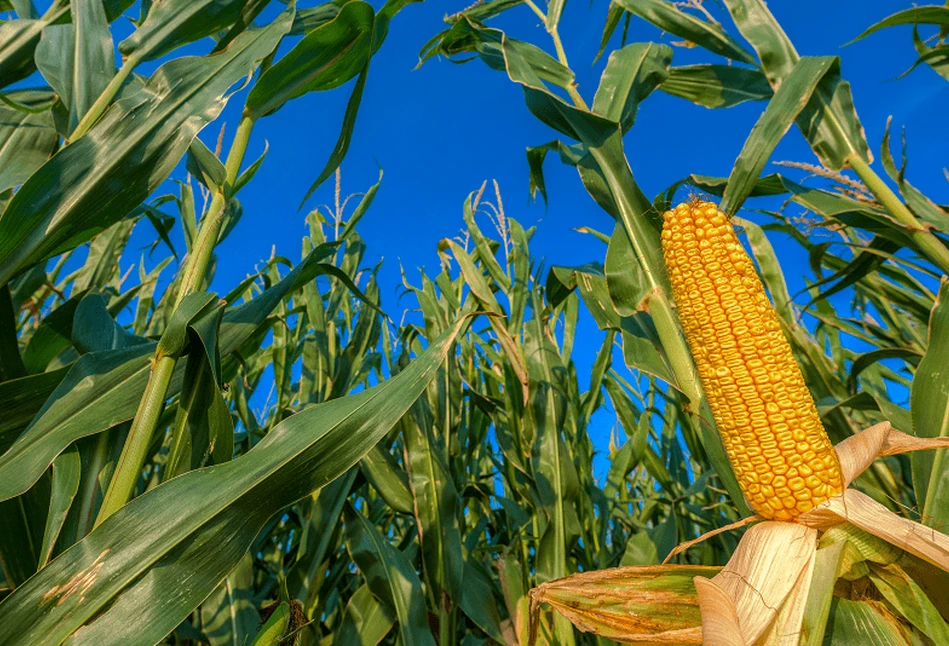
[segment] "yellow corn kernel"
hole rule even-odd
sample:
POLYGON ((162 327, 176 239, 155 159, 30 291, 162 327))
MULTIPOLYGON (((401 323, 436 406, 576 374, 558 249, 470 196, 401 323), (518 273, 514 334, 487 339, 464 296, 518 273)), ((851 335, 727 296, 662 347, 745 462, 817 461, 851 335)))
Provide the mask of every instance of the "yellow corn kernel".
POLYGON ((661 238, 664 256, 679 316, 729 459, 742 490, 752 508, 764 518, 789 521, 844 490, 838 457, 823 427, 815 405, 750 257, 744 250, 726 216, 712 203, 693 200, 665 213, 661 238), (767 469, 762 469, 760 455, 765 457, 767 469))

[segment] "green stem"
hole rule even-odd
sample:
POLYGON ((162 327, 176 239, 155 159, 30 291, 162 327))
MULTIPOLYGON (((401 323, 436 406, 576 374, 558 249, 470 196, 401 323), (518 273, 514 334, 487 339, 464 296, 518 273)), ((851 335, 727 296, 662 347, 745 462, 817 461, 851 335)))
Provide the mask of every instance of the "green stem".
MULTIPOLYGON (((189 294, 201 288, 223 224, 227 203, 223 188, 219 188, 214 194, 206 215, 202 220, 191 254, 191 260, 186 265, 181 288, 176 302, 176 306, 189 294)), ((225 186, 233 185, 244 157, 254 123, 252 118, 245 116, 239 124, 225 165, 226 173, 225 186)))
MULTIPOLYGON (((51 22, 59 18, 64 13, 68 6, 68 3, 63 0, 59 0, 52 3, 52 4, 48 9, 39 19, 50 22, 51 22)), ((21 18, 29 16, 18 16, 21 18)))
MULTIPOLYGON (((569 66, 565 51, 556 25, 551 26, 547 25, 547 18, 543 11, 531 0, 525 0, 525 4, 544 22, 546 28, 552 39, 559 62, 565 67, 569 69, 569 66)), ((576 106, 588 111, 589 108, 585 101, 576 88, 576 84, 572 82, 565 89, 573 101, 576 106)))
MULTIPOLYGON (((108 490, 96 521, 97 526, 132 498, 153 437, 157 429, 167 396, 167 391, 178 360, 172 357, 156 355, 153 369, 108 490)), ((254 123, 253 119, 245 115, 237 130, 225 165, 226 171, 225 186, 216 190, 205 216, 201 220, 194 247, 185 262, 182 281, 176 302, 176 308, 188 294, 201 289, 225 218, 226 204, 225 188, 233 184, 236 179, 245 154, 254 123)))
POLYGON ((949 250, 931 231, 918 221, 916 217, 894 192, 859 155, 854 154, 847 158, 846 162, 855 172, 870 191, 883 205, 890 214, 909 229, 908 233, 930 261, 937 265, 943 273, 949 274, 949 250))
POLYGON ((173 357, 163 356, 157 360, 133 421, 130 431, 95 523, 96 528, 107 518, 132 498, 138 480, 156 427, 164 407, 166 394, 174 372, 176 361, 173 357))
POLYGON ((452 634, 450 616, 444 599, 438 599, 439 609, 439 645, 450 646, 452 634))
MULTIPOLYGON (((554 43, 555 49, 557 53, 559 62, 565 67, 569 69, 569 65, 567 61, 566 55, 557 27, 555 26, 547 29, 554 43)), ((589 112, 589 108, 582 96, 579 93, 575 81, 571 81, 566 90, 571 98, 577 106, 589 112)))
POLYGON ((80 121, 70 136, 70 142, 74 142, 86 134, 105 112, 111 104, 125 82, 140 62, 139 57, 131 56, 120 68, 80 121))
POLYGON ((531 0, 525 0, 525 4, 540 18, 540 20, 546 24, 546 16, 542 10, 531 0))
POLYGON ((110 450, 110 440, 122 435, 116 432, 120 427, 101 432, 97 436, 93 450, 88 471, 89 476, 82 482, 82 488, 79 494, 79 528, 73 542, 77 542, 92 529, 98 488, 98 476, 106 464, 110 450))

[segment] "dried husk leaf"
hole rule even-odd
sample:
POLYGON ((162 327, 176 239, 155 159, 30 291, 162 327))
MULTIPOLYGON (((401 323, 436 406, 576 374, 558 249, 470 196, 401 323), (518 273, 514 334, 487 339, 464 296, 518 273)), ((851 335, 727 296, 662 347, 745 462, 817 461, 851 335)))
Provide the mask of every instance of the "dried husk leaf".
POLYGON ((707 646, 745 646, 745 642, 742 636, 737 613, 734 602, 730 596, 712 580, 696 577, 694 583, 697 592, 701 610, 703 643, 707 646))
POLYGON ((847 486, 866 469, 878 457, 922 450, 949 448, 949 437, 922 438, 910 435, 892 428, 889 422, 882 422, 866 429, 846 439, 835 446, 840 463, 845 486, 847 486))
POLYGON ((914 521, 899 516, 861 492, 853 489, 847 489, 842 494, 831 499, 812 510, 798 517, 797 521, 812 527, 822 529, 830 528, 843 522, 848 522, 944 570, 949 570, 949 536, 914 521))
POLYGON ((878 457, 886 437, 892 428, 889 422, 882 422, 866 429, 842 441, 834 447, 837 453, 840 464, 845 487, 849 486, 852 481, 871 465, 870 464, 878 457))
MULTIPOLYGON (((772 624, 785 601, 797 588, 803 585, 805 597, 811 574, 801 579, 805 570, 812 570, 817 544, 817 533, 815 529, 794 523, 768 521, 753 526, 746 532, 729 562, 713 580, 733 601, 745 643, 755 643, 772 624)), ((801 609, 796 615, 800 626, 801 609)))
POLYGON ((540 603, 548 604, 570 620, 578 629, 622 642, 637 644, 703 644, 698 598, 693 581, 694 577, 710 577, 719 572, 720 568, 703 566, 668 565, 661 566, 625 567, 576 574, 543 584, 531 591, 533 614, 540 603))
POLYGON ((676 555, 721 533, 735 530, 755 522, 763 520, 759 515, 753 515, 730 524, 718 528, 705 533, 695 539, 681 542, 673 549, 669 553, 663 561, 663 565, 671 561, 676 555))
POLYGON ((798 580, 785 600, 777 616, 763 636, 757 642, 761 644, 780 646, 798 646, 801 637, 803 620, 812 582, 816 560, 816 548, 808 563, 802 571, 798 580))

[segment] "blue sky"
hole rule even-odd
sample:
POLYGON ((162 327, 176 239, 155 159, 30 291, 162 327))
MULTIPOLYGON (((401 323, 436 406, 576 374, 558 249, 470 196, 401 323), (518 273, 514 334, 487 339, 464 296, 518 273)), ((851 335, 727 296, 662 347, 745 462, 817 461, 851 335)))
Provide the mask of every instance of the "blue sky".
MULTIPOLYGON (((387 41, 373 61, 353 141, 342 167, 343 193, 363 191, 376 181, 379 166, 386 174, 375 202, 359 227, 368 247, 366 266, 384 258, 380 279, 384 308, 396 321, 410 300, 398 301, 401 262, 412 282, 418 283, 418 267, 438 268, 437 243, 462 229, 462 200, 486 180, 498 180, 508 216, 537 229, 531 248, 546 264, 571 265, 604 260, 604 245, 574 229, 585 225, 608 233, 614 224, 584 191, 573 169, 560 165, 553 155, 545 166, 550 204, 529 202, 526 148, 554 139, 556 134, 528 114, 519 87, 478 61, 459 66, 445 60, 432 60, 416 70, 419 48, 444 25, 442 17, 465 7, 470 1, 429 1, 408 6, 392 23, 387 41)), ((876 157, 888 115, 897 129, 905 127, 909 148, 908 178, 938 203, 949 203, 949 186, 943 170, 949 163, 948 83, 923 65, 903 79, 893 80, 916 60, 909 27, 886 30, 852 45, 840 47, 875 21, 912 5, 906 1, 825 1, 771 2, 771 8, 802 55, 840 55, 843 74, 852 84, 857 109, 876 157)), ((272 252, 297 260, 307 211, 333 198, 330 180, 298 211, 300 201, 334 145, 351 86, 343 89, 299 98, 256 126, 247 157, 254 160, 268 141, 270 154, 253 182, 240 195, 245 214, 239 226, 217 251, 221 262, 212 288, 225 293, 272 252)), ((725 110, 708 110, 656 91, 640 108, 636 125, 626 138, 626 149, 636 179, 649 197, 690 173, 726 176, 765 104, 749 103, 725 110)), ((606 58, 593 65, 608 6, 607 0, 568 2, 561 24, 562 40, 584 96, 591 100, 606 58)), ((528 7, 517 7, 491 24, 552 53, 550 38, 528 7)), ((807 263, 796 248, 777 237, 774 241, 793 293, 802 287, 807 263)), ((581 376, 588 371, 602 338, 587 317, 574 351, 581 376)), ((772 159, 816 162, 796 129, 790 131, 772 159)), ((222 121, 228 125, 227 142, 238 122, 243 95, 234 96, 221 117, 200 135, 213 148, 222 121)), ((628 41, 675 41, 639 19, 631 20, 628 41)), ((717 60, 698 51, 675 46, 674 65, 717 60)), ((598 417, 593 434, 602 449, 614 421, 609 414, 598 417)), ((188 53, 204 53, 212 46, 208 41, 188 47, 188 53)), ((116 24, 117 41, 131 30, 129 24, 116 24)), ((138 235, 144 244, 153 234, 141 226, 138 235)), ((619 45, 618 29, 610 48, 619 45)), ((139 260, 135 249, 127 262, 139 260)))
MULTIPOLYGON (((368 246, 367 263, 385 257, 381 278, 383 297, 391 310, 400 283, 399 260, 413 279, 422 264, 437 270, 436 247, 440 239, 457 234, 462 226, 461 202, 485 180, 499 181, 507 213, 526 226, 538 225, 532 249, 549 264, 569 265, 604 259, 602 244, 573 230, 584 225, 609 232, 613 221, 586 195, 573 169, 560 165, 552 156, 546 167, 550 204, 529 202, 525 148, 551 140, 557 135, 527 112, 519 87, 478 61, 460 65, 435 59, 416 69, 418 48, 444 25, 443 16, 466 6, 466 2, 427 2, 408 6, 393 22, 388 39, 373 64, 351 147, 342 167, 343 193, 361 191, 374 183, 380 166, 386 174, 375 202, 360 228, 368 246)), ((907 2, 807 2, 773 3, 772 9, 802 54, 841 55, 843 75, 851 81, 857 107, 873 149, 878 150, 887 116, 893 115, 894 128, 906 127, 909 146, 909 179, 939 203, 949 202, 949 187, 942 170, 949 164, 949 125, 938 106, 949 104, 949 84, 923 66, 901 80, 892 80, 915 61, 909 27, 886 30, 847 47, 840 47, 874 21, 911 5, 907 2)), ((251 262, 268 257, 274 244, 278 254, 297 258, 306 210, 332 201, 332 181, 327 182, 300 212, 297 205, 335 143, 348 91, 307 95, 257 125, 248 157, 254 158, 268 140, 271 152, 253 184, 242 195, 245 217, 221 250, 221 257, 235 259, 219 269, 218 281, 229 286, 245 275, 251 262)), ((725 110, 708 110, 656 91, 641 107, 637 122, 626 139, 627 154, 639 185, 650 197, 687 174, 727 175, 764 103, 748 103, 725 110)), ((606 58, 591 66, 598 46, 608 3, 604 0, 568 3, 561 25, 564 44, 584 96, 591 99, 606 58)), ((511 35, 552 51, 548 35, 530 10, 520 6, 491 22, 511 35)), ((797 130, 791 130, 772 159, 816 162, 797 130)), ((676 41, 636 18, 629 31, 629 41, 676 41)), ((714 60, 698 51, 675 46, 674 65, 714 60)), ((792 289, 800 288, 803 266, 785 263, 792 289)), ((239 102, 235 99, 221 118, 233 129, 239 102)), ((202 137, 213 145, 218 125, 213 123, 202 137)), ((779 252, 791 251, 775 239, 779 252)))
MULTIPOLYGON (((415 70, 418 48, 443 25, 442 17, 466 3, 428 2, 409 6, 394 21, 388 39, 372 67, 353 142, 343 168, 343 192, 363 190, 376 181, 378 163, 385 172, 383 185, 360 230, 369 247, 369 258, 386 257, 381 281, 384 297, 393 294, 399 282, 398 259, 409 270, 421 265, 437 267, 436 244, 461 229, 461 201, 487 179, 498 179, 508 213, 526 226, 539 225, 532 249, 550 264, 579 264, 604 257, 600 243, 572 229, 585 225, 609 232, 613 223, 585 193, 573 170, 551 159, 546 168, 551 204, 529 203, 525 148, 555 138, 554 133, 527 113, 519 87, 478 61, 460 65, 436 59, 415 70)), ((927 68, 920 68, 902 80, 892 80, 915 60, 909 28, 888 30, 845 48, 839 47, 875 20, 910 5, 905 2, 807 2, 773 3, 773 10, 802 54, 840 54, 844 76, 852 82, 857 108, 873 148, 878 148, 887 116, 892 114, 894 127, 907 127, 911 180, 939 202, 949 201, 949 187, 941 170, 949 163, 949 123, 939 115, 949 96, 949 85, 927 68)), ((304 96, 257 126, 250 156, 270 142, 270 154, 256 181, 242 196, 245 218, 222 252, 233 249, 245 260, 268 257, 272 243, 280 254, 296 257, 305 210, 332 199, 332 182, 327 182, 301 213, 296 206, 332 148, 348 95, 345 91, 304 96)), ((690 173, 726 175, 765 104, 749 103, 726 110, 708 110, 657 92, 641 108, 637 123, 626 139, 627 153, 638 182, 649 196, 690 173)), ((591 98, 606 60, 590 67, 597 49, 608 2, 569 2, 562 23, 563 40, 582 93, 591 98)), ((551 50, 549 38, 532 13, 526 7, 514 9, 493 22, 515 37, 551 50)), ((790 131, 773 158, 812 162, 816 160, 796 130, 790 131)), ((632 20, 630 40, 672 40, 642 21, 632 20)), ((674 65, 707 60, 700 52, 676 47, 674 65)), ((235 263, 220 272, 237 280, 247 268, 235 263)), ((233 128, 237 118, 232 114, 223 116, 233 128)), ((795 268, 785 267, 793 283, 795 268)), ((204 138, 214 142, 216 128, 204 138)))

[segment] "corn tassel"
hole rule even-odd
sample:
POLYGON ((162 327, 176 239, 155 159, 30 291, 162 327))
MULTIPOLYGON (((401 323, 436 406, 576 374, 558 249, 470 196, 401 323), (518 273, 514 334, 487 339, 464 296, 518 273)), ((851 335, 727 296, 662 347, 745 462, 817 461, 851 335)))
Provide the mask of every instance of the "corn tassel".
POLYGON ((843 491, 844 485, 838 458, 826 433, 790 347, 752 261, 740 243, 727 217, 712 203, 695 200, 665 212, 662 239, 664 257, 680 319, 725 448, 741 488, 751 507, 765 519, 791 520, 843 491))

